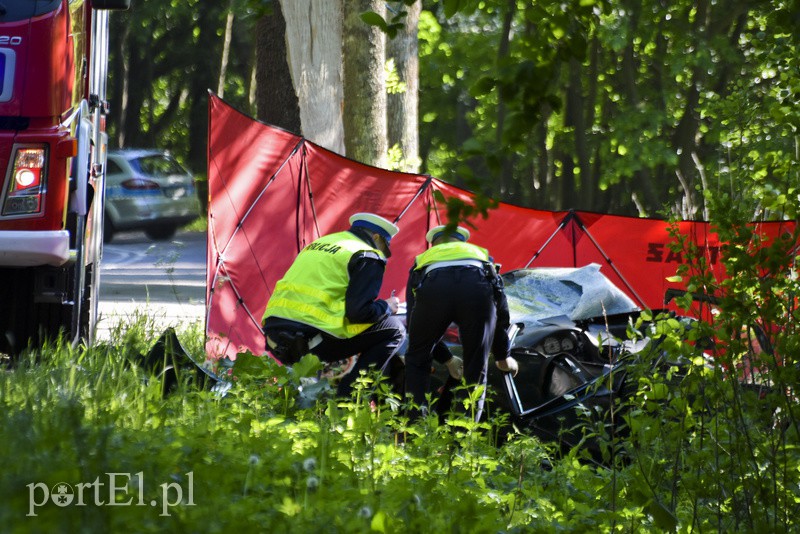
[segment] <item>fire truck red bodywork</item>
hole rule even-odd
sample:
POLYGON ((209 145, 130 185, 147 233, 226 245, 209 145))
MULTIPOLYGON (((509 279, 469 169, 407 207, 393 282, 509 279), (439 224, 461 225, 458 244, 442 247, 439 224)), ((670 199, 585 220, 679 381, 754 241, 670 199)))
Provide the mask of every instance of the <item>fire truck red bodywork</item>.
POLYGON ((128 9, 131 0, 19 0, 4 3, 0 24, 0 193, 0 353, 17 353, 29 345, 65 333, 73 343, 81 339, 91 339, 95 315, 99 262, 102 252, 102 211, 106 141, 105 125, 108 34, 108 9, 128 9))

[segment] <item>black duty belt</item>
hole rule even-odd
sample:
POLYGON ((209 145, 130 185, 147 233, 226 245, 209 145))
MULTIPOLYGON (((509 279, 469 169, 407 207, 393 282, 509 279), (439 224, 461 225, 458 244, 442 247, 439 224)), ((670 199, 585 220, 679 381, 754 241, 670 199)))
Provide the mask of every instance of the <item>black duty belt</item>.
POLYGON ((476 267, 482 269, 484 268, 484 262, 473 259, 461 259, 463 260, 442 261, 433 263, 425 267, 424 274, 427 274, 436 269, 448 267, 476 267))

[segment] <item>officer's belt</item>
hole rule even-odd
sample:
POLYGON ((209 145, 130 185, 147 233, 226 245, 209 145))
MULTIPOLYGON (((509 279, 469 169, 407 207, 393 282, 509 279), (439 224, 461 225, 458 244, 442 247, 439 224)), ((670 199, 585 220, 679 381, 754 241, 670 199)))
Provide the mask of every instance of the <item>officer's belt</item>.
MULTIPOLYGON (((292 336, 293 337, 297 336, 306 338, 308 343, 308 348, 311 349, 315 347, 320 344, 323 340, 322 335, 318 333, 312 337, 308 338, 305 334, 297 333, 292 336)), ((274 350, 279 347, 278 343, 267 335, 266 338, 266 342, 269 347, 274 350)))
POLYGON ((464 259, 462 260, 457 260, 436 262, 431 264, 424 269, 424 274, 427 274, 436 269, 448 267, 473 267, 482 268, 484 267, 484 263, 478 260, 470 259, 464 259))

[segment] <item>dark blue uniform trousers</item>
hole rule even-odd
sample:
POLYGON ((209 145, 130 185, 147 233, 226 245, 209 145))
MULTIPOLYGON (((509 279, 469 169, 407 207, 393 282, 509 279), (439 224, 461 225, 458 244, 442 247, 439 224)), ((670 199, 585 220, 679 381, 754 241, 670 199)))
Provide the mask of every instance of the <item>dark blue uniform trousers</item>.
MULTIPOLYGON (((432 270, 425 277, 415 293, 415 304, 408 322, 409 347, 406 356, 405 386, 407 394, 411 395, 414 403, 421 407, 426 404, 425 396, 430 386, 431 366, 434 348, 452 322, 458 326, 463 351, 464 369, 464 379, 468 385, 486 385, 488 357, 495 330, 497 316, 492 287, 483 270, 476 267, 452 266, 432 270)), ((476 407, 476 419, 480 419, 484 400, 482 395, 476 407)), ((419 414, 412 410, 411 415, 412 419, 419 414)))
POLYGON ((366 370, 370 367, 381 371, 384 375, 388 375, 390 369, 389 364, 404 340, 406 332, 401 320, 396 316, 388 316, 361 333, 351 338, 340 339, 323 333, 323 341, 311 350, 320 360, 330 362, 338 361, 355 354, 360 354, 354 368, 347 374, 342 377, 337 387, 337 396, 349 396, 353 383, 358 377, 361 370, 366 370))

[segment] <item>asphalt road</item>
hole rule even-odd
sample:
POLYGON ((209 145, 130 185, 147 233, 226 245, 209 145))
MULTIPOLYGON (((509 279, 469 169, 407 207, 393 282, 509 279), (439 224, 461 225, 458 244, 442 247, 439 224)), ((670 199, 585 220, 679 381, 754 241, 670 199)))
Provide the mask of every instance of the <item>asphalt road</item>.
POLYGON ((166 241, 153 241, 140 232, 117 234, 113 242, 105 245, 100 270, 100 297, 98 307, 98 338, 102 339, 108 336, 108 332, 122 321, 129 322, 144 314, 160 328, 173 326, 178 330, 195 322, 204 324, 206 260, 206 234, 202 232, 179 232, 173 239, 166 241))

